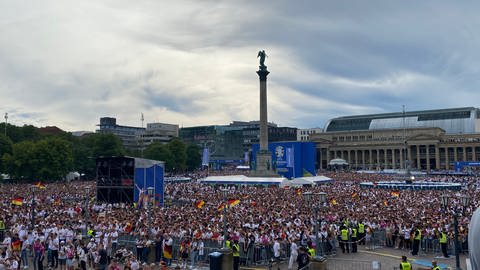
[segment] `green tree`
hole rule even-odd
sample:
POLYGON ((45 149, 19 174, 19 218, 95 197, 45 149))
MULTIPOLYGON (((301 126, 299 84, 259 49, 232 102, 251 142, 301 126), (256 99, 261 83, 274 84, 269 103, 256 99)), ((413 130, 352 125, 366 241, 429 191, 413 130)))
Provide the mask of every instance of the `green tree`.
POLYGON ((172 162, 172 170, 175 172, 181 172, 185 170, 186 166, 186 147, 185 143, 181 140, 177 138, 174 139, 168 143, 168 147, 173 157, 172 162))
POLYGON ((34 179, 38 166, 38 161, 35 155, 35 143, 31 141, 23 141, 13 145, 12 154, 7 154, 3 155, 3 160, 6 171, 12 178, 19 179, 34 179))
POLYGON ((93 140, 92 150, 92 154, 94 158, 100 157, 121 156, 125 154, 125 151, 121 140, 116 136, 112 134, 103 134, 97 133, 90 136, 89 135, 89 139, 93 140))
POLYGON ((54 137, 50 137, 42 140, 36 143, 35 148, 38 169, 35 173, 35 177, 41 180, 45 179, 50 180, 59 180, 64 178, 73 168, 73 152, 71 143, 62 139, 54 137))
POLYGON ((200 149, 199 145, 191 144, 187 146, 186 153, 186 164, 187 170, 192 171, 198 168, 201 164, 201 158, 200 149))
POLYGON ((155 142, 150 145, 145 149, 144 154, 145 158, 155 160, 164 161, 165 163, 165 170, 169 172, 170 171, 172 171, 174 162, 173 160, 173 156, 168 146, 164 144, 158 143, 160 142, 155 142))
POLYGON ((13 149, 13 144, 11 140, 3 134, 0 134, 0 172, 4 172, 4 168, 2 160, 3 155, 7 154, 11 154, 13 149))

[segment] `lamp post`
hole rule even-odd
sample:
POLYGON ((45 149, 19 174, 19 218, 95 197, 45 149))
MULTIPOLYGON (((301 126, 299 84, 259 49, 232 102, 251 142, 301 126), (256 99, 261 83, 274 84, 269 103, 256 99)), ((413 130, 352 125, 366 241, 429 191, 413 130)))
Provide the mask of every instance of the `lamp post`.
POLYGON ((35 222, 35 191, 36 187, 37 186, 33 185, 30 187, 32 194, 31 211, 31 227, 32 231, 34 230, 35 222))
POLYGON ((323 192, 318 193, 306 192, 305 191, 304 196, 306 201, 313 204, 314 215, 315 223, 315 242, 316 246, 315 251, 315 258, 317 258, 321 257, 320 254, 321 252, 323 256, 323 249, 320 248, 319 237, 318 238, 319 230, 319 218, 318 213, 320 209, 320 208, 326 201, 327 193, 323 192))
MULTIPOLYGON (((458 217, 465 212, 465 208, 469 205, 470 201, 470 197, 468 196, 460 196, 460 199, 462 207, 461 209, 456 206, 455 206, 453 211, 454 225, 454 236, 455 250, 456 268, 457 270, 461 270, 460 263, 459 253, 458 228, 458 217), (460 214, 460 210, 462 211, 460 214)), ((441 196, 442 205, 446 213, 449 202, 450 197, 445 194, 441 196)))
POLYGON ((6 112, 4 116, 5 120, 4 132, 6 133, 4 133, 6 138, 7 134, 7 127, 8 113, 6 112))
POLYGON ((223 242, 222 247, 225 248, 226 248, 227 232, 227 216, 226 218, 227 210, 227 201, 228 189, 224 188, 225 189, 221 189, 221 190, 223 197, 224 204, 223 207, 223 233, 224 237, 223 238, 223 242))
POLYGON ((85 193, 84 210, 85 208, 84 214, 85 224, 84 235, 86 239, 88 235, 89 213, 89 199, 88 201, 90 191, 90 187, 88 186, 86 186, 85 189, 85 193))
POLYGON ((152 234, 152 199, 154 192, 154 187, 149 187, 147 188, 148 200, 148 213, 149 211, 148 220, 148 236, 150 240, 153 239, 152 234))

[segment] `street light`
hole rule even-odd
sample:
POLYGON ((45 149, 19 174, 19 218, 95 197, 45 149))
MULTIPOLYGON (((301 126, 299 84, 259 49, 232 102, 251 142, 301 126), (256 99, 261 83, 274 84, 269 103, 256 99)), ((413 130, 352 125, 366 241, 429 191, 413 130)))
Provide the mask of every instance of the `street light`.
POLYGON ((31 227, 32 231, 34 230, 35 220, 35 191, 36 187, 37 186, 33 185, 30 187, 32 194, 31 211, 31 227))
POLYGON ((84 235, 86 239, 88 236, 88 232, 89 214, 89 199, 88 201, 90 191, 90 187, 88 186, 85 187, 84 210, 85 208, 84 215, 85 224, 84 235))
POLYGON ((323 192, 318 193, 306 192, 305 191, 304 196, 306 201, 310 203, 311 202, 312 202, 315 215, 315 242, 316 246, 315 251, 315 258, 319 259, 320 255, 321 252, 323 256, 323 250, 320 249, 319 236, 318 238, 319 230, 319 218, 318 213, 320 209, 320 208, 326 201, 327 193, 323 192), (314 197, 319 199, 317 200, 312 200, 314 197))
MULTIPOLYGON (((469 205, 470 201, 470 197, 465 195, 464 196, 460 196, 460 200, 462 207, 461 209, 457 207, 456 205, 454 208, 453 214, 454 220, 454 236, 455 248, 456 268, 457 270, 461 270, 460 265, 459 251, 458 232, 458 217, 462 214, 464 213, 466 207, 469 205), (460 209, 463 212, 461 213, 460 214, 460 209)), ((450 197, 446 194, 442 194, 441 199, 442 205, 445 211, 446 212, 449 205, 449 201, 450 197)))
POLYGON ((148 213, 149 211, 148 220, 148 235, 149 239, 150 239, 154 238, 152 236, 152 199, 154 192, 154 187, 149 187, 147 188, 148 200, 148 213))
POLYGON ((227 201, 228 189, 224 189, 226 188, 222 189, 221 190, 223 197, 224 202, 223 209, 223 236, 223 245, 222 243, 223 248, 226 248, 227 232, 227 216, 226 218, 227 210, 227 201))

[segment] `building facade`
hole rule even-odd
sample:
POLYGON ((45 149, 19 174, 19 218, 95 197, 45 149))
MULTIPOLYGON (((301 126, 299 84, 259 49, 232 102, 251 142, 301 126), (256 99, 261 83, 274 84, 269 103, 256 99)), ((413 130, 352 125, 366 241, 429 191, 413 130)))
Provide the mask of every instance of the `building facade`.
POLYGON ((346 160, 353 169, 404 169, 408 167, 418 170, 454 170, 454 163, 458 161, 480 161, 480 141, 479 108, 462 108, 383 114, 342 117, 333 119, 327 122, 324 133, 314 134, 310 138, 317 144, 317 164, 320 169, 326 169, 329 161, 335 158, 341 158, 346 160))
POLYGON ((321 128, 310 128, 308 129, 298 129, 297 132, 297 141, 310 141, 310 136, 311 134, 315 134, 323 132, 323 129, 321 128))

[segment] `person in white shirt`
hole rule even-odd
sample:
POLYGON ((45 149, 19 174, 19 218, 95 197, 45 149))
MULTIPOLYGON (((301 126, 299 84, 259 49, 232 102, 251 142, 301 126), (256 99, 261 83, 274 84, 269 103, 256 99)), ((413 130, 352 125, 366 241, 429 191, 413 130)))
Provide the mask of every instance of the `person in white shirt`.
POLYGON ((470 262, 473 270, 474 269, 480 269, 480 241, 478 240, 480 237, 480 208, 477 208, 473 214, 469 225, 469 229, 468 240, 469 248, 470 262))
POLYGON ((280 262, 280 254, 281 256, 280 249, 280 245, 278 237, 277 240, 276 238, 273 245, 274 259, 276 261, 278 270, 280 270, 279 264, 280 262))
POLYGON ((295 238, 293 238, 289 239, 289 240, 291 244, 290 247, 290 251, 291 251, 289 260, 288 267, 289 270, 293 269, 293 263, 296 262, 298 255, 298 247, 295 241, 295 238))

